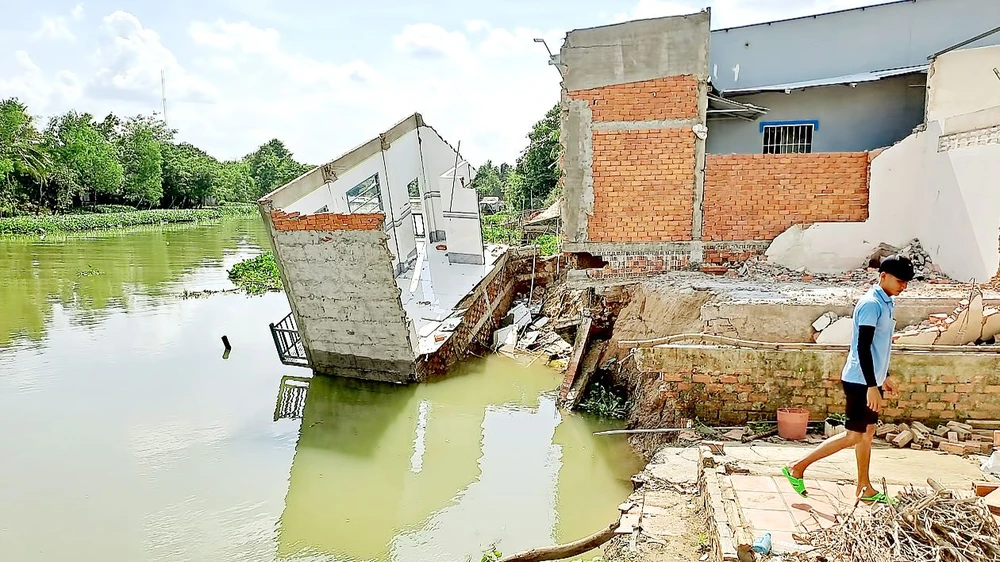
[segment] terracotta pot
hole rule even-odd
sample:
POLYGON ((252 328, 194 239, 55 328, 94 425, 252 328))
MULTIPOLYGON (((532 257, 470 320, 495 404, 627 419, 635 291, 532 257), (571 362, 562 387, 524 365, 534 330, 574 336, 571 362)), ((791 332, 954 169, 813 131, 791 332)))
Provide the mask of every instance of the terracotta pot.
POLYGON ((802 440, 806 438, 809 419, 809 411, 802 408, 780 408, 777 413, 778 429, 778 433, 782 438, 790 440, 802 440))

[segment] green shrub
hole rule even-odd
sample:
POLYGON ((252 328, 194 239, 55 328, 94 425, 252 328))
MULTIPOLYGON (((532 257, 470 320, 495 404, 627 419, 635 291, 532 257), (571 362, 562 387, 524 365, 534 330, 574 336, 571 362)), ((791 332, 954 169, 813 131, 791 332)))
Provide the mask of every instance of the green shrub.
POLYGON ((282 290, 282 286, 279 271, 274 256, 271 252, 265 252, 257 256, 237 263, 229 271, 229 279, 238 287, 250 294, 257 295, 270 291, 282 290))
POLYGON ((502 212, 494 214, 482 216, 482 229, 483 239, 485 243, 498 244, 504 244, 514 246, 520 246, 522 238, 522 234, 519 227, 519 222, 516 215, 512 213, 502 212))
POLYGON ((84 214, 74 214, 23 216, 0 218, 0 235, 31 235, 46 232, 67 232, 106 229, 169 223, 190 222, 217 219, 229 216, 246 216, 256 213, 256 205, 233 205, 229 206, 198 209, 162 209, 122 212, 99 212, 84 214))
POLYGON ((625 419, 628 409, 628 401, 624 398, 611 391, 598 382, 592 382, 587 388, 585 399, 579 404, 579 409, 599 416, 616 419, 625 419))
POLYGON ((560 240, 558 236, 550 234, 544 234, 535 239, 534 243, 539 249, 540 254, 544 256, 549 256, 556 255, 559 251, 559 244, 560 240))

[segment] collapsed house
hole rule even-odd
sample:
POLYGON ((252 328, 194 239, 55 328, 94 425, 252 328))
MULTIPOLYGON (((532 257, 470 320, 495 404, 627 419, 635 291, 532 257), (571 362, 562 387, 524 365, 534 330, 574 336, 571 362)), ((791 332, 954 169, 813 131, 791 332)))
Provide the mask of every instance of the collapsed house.
POLYGON ((711 11, 570 31, 555 62, 563 76, 564 251, 600 258, 601 267, 589 269, 588 276, 620 279, 709 264, 732 264, 763 253, 780 264, 822 272, 857 268, 881 242, 899 245, 917 237, 944 272, 954 279, 985 281, 996 275, 1000 254, 1000 192, 990 188, 1000 165, 992 152, 1000 149, 1000 92, 994 63, 1000 41, 992 22, 1000 21, 1000 5, 990 0, 909 0, 795 19, 710 31, 711 11))
POLYGON ((276 347, 283 363, 311 367, 316 373, 401 383, 423 379, 456 360, 469 342, 501 305, 493 287, 494 302, 478 302, 502 268, 505 247, 483 247, 477 194, 471 187, 473 168, 417 113, 370 141, 264 196, 259 202, 291 310, 285 318, 270 326, 276 347), (479 306, 458 307, 463 298, 479 306))

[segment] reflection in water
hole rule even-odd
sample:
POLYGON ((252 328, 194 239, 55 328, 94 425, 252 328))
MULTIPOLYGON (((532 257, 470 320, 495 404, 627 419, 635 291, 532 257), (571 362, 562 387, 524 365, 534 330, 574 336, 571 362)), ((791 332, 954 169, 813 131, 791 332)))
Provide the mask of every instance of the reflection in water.
POLYGON ((497 356, 463 367, 461 373, 431 384, 404 387, 321 377, 311 379, 279 532, 278 557, 329 560, 461 560, 479 555, 492 543, 507 553, 585 536, 611 521, 617 504, 632 490, 628 477, 641 467, 622 440, 592 437, 604 425, 578 415, 565 415, 556 410, 554 390, 560 377, 546 368, 525 369, 497 356))
POLYGON ((20 335, 37 342, 44 338, 46 325, 52 318, 53 303, 74 311, 71 322, 76 326, 94 326, 103 320, 112 309, 129 309, 131 298, 137 295, 160 296, 180 291, 184 288, 223 289, 231 287, 224 270, 234 263, 259 252, 259 247, 267 244, 262 221, 255 217, 224 220, 211 224, 90 233, 62 236, 49 236, 45 239, 15 238, 0 239, 0 308, 0 347, 7 346, 20 335))

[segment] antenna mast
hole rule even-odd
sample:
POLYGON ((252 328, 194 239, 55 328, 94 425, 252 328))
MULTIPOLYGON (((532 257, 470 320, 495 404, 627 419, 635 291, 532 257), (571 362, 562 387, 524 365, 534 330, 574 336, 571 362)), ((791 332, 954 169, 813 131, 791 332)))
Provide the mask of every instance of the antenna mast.
POLYGON ((165 72, 161 68, 161 92, 162 110, 162 114, 165 127, 167 126, 166 100, 165 89, 165 72))

